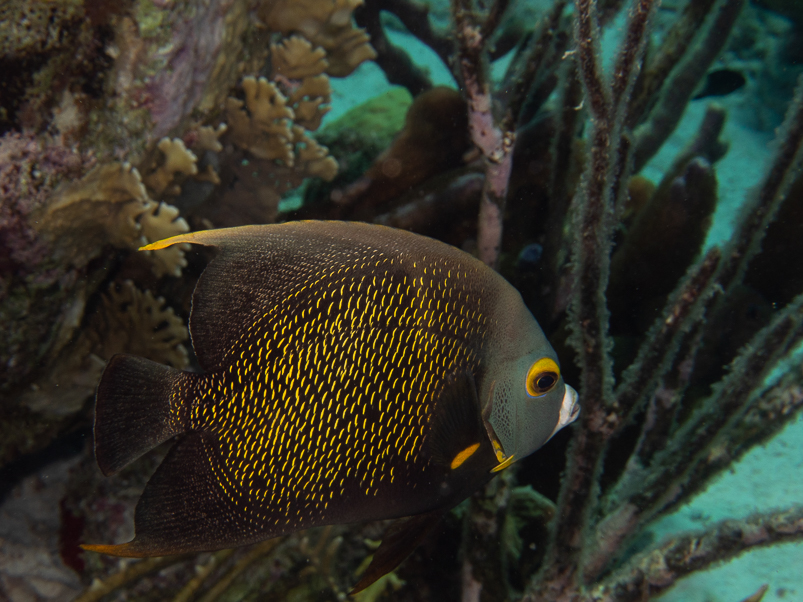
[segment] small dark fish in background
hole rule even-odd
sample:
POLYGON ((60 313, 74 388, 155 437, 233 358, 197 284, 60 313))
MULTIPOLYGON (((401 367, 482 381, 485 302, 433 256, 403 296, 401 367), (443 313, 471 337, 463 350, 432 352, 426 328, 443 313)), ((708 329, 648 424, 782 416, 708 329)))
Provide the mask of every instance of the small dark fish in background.
POLYGON ((746 79, 743 74, 737 71, 728 69, 720 69, 708 73, 702 88, 692 99, 696 100, 708 97, 725 96, 742 88, 746 83, 746 79))
POLYGON ((578 415, 577 395, 561 378, 558 358, 516 290, 493 270, 456 248, 422 236, 381 226, 342 222, 295 222, 286 224, 222 229, 180 235, 143 248, 151 251, 186 242, 220 248, 194 290, 190 324, 193 346, 204 373, 185 373, 130 354, 112 357, 98 385, 95 418, 95 455, 103 474, 114 474, 147 451, 174 436, 179 438, 146 486, 135 510, 135 539, 120 545, 84 545, 84 549, 121 556, 142 557, 231 548, 319 525, 409 517, 391 526, 354 593, 395 568, 448 510, 490 480, 495 473, 536 450, 578 415))
POLYGON ((516 265, 517 271, 521 273, 528 273, 535 272, 540 265, 543 254, 543 246, 537 243, 531 243, 522 248, 517 258, 516 265))

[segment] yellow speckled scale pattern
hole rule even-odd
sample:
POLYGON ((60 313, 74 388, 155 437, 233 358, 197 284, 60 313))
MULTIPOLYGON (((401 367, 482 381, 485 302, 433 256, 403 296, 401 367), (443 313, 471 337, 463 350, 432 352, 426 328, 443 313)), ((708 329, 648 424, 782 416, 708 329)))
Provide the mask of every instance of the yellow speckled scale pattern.
POLYGON ((219 448, 207 447, 209 465, 231 508, 247 522, 248 531, 306 526, 352 518, 356 507, 362 508, 357 517, 370 518, 371 498, 385 510, 396 494, 421 488, 421 502, 407 493, 402 515, 435 502, 427 490, 444 468, 434 467, 426 450, 430 416, 442 384, 451 373, 478 370, 488 318, 486 305, 493 296, 483 291, 471 269, 447 258, 420 256, 415 258, 364 245, 354 250, 354 261, 344 262, 342 254, 322 252, 277 269, 293 271, 273 278, 284 285, 270 293, 274 303, 248 325, 225 353, 221 370, 205 374, 199 384, 200 398, 193 404, 189 428, 216 434, 219 448))

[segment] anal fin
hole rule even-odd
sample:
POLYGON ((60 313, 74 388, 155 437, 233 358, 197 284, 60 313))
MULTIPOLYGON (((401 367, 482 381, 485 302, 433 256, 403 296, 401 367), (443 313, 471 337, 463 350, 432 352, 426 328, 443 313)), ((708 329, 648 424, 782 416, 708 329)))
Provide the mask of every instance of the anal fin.
POLYGON ((443 509, 398 520, 389 527, 384 536, 381 544, 374 554, 370 564, 359 581, 350 592, 351 596, 367 588, 383 576, 392 571, 404 560, 408 557, 440 520, 444 513, 443 509))
POLYGON ((148 483, 135 509, 135 538, 128 543, 117 545, 87 545, 83 549, 119 556, 136 557, 161 556, 234 547, 269 538, 274 535, 266 530, 255 530, 237 509, 245 507, 245 499, 232 499, 218 481, 213 467, 217 461, 218 445, 214 435, 198 432, 190 432, 173 447, 148 483))

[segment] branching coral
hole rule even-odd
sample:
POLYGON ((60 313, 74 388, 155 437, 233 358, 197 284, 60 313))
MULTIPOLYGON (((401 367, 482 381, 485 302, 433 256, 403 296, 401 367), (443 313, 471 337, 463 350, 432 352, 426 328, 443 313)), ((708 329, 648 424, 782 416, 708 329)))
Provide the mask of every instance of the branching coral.
MULTIPOLYGON (((659 383, 668 376, 681 348, 693 364, 704 312, 718 299, 715 290, 730 291, 740 277, 778 204, 786 197, 783 185, 800 160, 803 109, 803 84, 792 107, 772 170, 731 244, 720 254, 713 252, 689 271, 644 342, 635 363, 624 373, 615 393, 612 387, 610 344, 607 332, 607 309, 604 294, 609 269, 610 219, 620 184, 618 162, 630 154, 612 146, 604 128, 627 122, 626 113, 610 103, 628 99, 628 92, 618 92, 617 82, 626 82, 626 72, 617 68, 610 84, 603 80, 592 46, 597 38, 595 6, 578 0, 576 7, 578 58, 586 87, 586 97, 596 121, 584 185, 574 200, 580 226, 575 249, 575 275, 577 287, 571 319, 575 333, 574 345, 583 369, 584 416, 570 452, 568 468, 560 497, 552 545, 545 564, 530 591, 531 599, 554 599, 557 591, 562 596, 585 596, 586 587, 597 582, 639 526, 687 498, 716 472, 709 467, 721 453, 714 453, 717 444, 733 439, 733 430, 753 404, 761 405, 764 378, 800 341, 798 300, 785 308, 736 359, 730 373, 692 413, 652 417, 641 425, 643 438, 648 438, 652 430, 673 423, 660 454, 640 456, 640 445, 620 480, 600 501, 596 487, 606 454, 625 421, 641 409, 644 402, 658 393, 659 383)), ((681 573, 647 580, 631 590, 615 584, 625 573, 613 573, 605 587, 611 595, 576 599, 642 599, 642 592, 656 593, 671 585, 681 573)), ((752 538, 738 536, 742 544, 712 545, 711 555, 702 555, 686 566, 695 571, 728 554, 727 549, 750 547, 752 538)), ((625 37, 618 64, 630 63, 628 55, 637 52, 644 34, 636 33, 632 39, 625 37)), ((648 16, 651 2, 637 2, 630 15, 630 31, 639 26, 640 11, 648 16)), ((663 401, 679 405, 684 385, 663 401)), ((628 561, 633 567, 652 552, 646 552, 628 561)), ((795 525, 788 536, 799 538, 803 532, 795 525)), ((660 554, 667 559, 672 544, 660 554)))
POLYGON ((295 36, 286 42, 298 41, 307 50, 306 55, 290 57, 294 59, 302 59, 293 65, 286 63, 276 69, 275 77, 286 82, 286 87, 291 91, 287 101, 294 111, 294 119, 297 124, 309 130, 315 130, 319 127, 324 116, 329 110, 329 105, 331 90, 328 77, 322 74, 324 65, 318 64, 318 54, 313 52, 310 44, 295 36), (306 68, 310 60, 315 62, 306 68), (300 78, 299 82, 292 81, 300 78))
POLYGON ((309 175, 315 175, 329 179, 335 176, 337 166, 333 159, 325 159, 325 149, 306 136, 304 124, 317 127, 325 111, 319 107, 328 97, 328 80, 306 77, 290 99, 284 96, 276 84, 263 78, 246 77, 242 83, 246 98, 245 102, 229 97, 227 104, 227 116, 231 142, 257 158, 277 161, 277 165, 292 167, 299 161, 299 170, 309 175), (293 125, 297 115, 288 104, 294 103, 300 111, 299 125, 293 125))
POLYGON ((311 64, 320 66, 319 56, 310 45, 298 38, 293 38, 287 44, 275 47, 281 71, 276 74, 277 80, 291 90, 289 99, 280 89, 280 84, 263 78, 245 77, 242 83, 245 101, 230 97, 227 102, 227 138, 237 149, 227 159, 221 173, 225 191, 221 197, 204 209, 203 215, 217 225, 238 225, 244 223, 267 223, 275 221, 281 196, 288 191, 299 186, 305 177, 319 177, 327 181, 336 177, 338 166, 325 147, 318 144, 301 124, 317 127, 327 109, 321 105, 328 101, 329 91, 328 77, 320 74, 306 76, 299 82, 281 74, 299 75, 311 64), (297 115, 290 104, 295 104, 301 115, 296 124, 297 115))
MULTIPOLYGON (((526 125, 559 81, 562 89, 557 111, 550 107, 556 127, 549 180, 552 197, 537 215, 552 231, 541 234, 555 263, 553 276, 541 275, 545 307, 560 319, 568 304, 569 314, 552 340, 561 345, 561 330, 571 327, 569 343, 577 354, 584 411, 571 447, 548 550, 539 573, 531 581, 525 598, 547 600, 640 599, 663 590, 687 572, 729 555, 723 540, 711 531, 711 554, 700 564, 690 563, 663 582, 643 580, 639 592, 613 584, 645 557, 627 548, 648 521, 680 505, 751 444, 775 432, 787 419, 776 408, 781 399, 787 413, 799 407, 800 372, 794 369, 772 393, 762 384, 771 367, 781 367, 800 338, 798 299, 751 331, 756 333, 741 356, 732 347, 717 349, 714 363, 735 362, 711 395, 706 389, 723 374, 707 367, 709 353, 699 352, 702 342, 722 336, 715 325, 732 315, 745 268, 761 247, 761 236, 788 195, 800 163, 800 98, 793 103, 773 166, 729 246, 712 250, 688 269, 701 248, 716 198, 715 164, 728 149, 719 139, 725 114, 711 106, 698 136, 679 154, 657 188, 649 190, 623 229, 616 227, 628 204, 631 178, 666 140, 712 61, 725 44, 744 3, 740 1, 687 2, 661 48, 642 58, 656 3, 646 0, 627 3, 577 0, 572 20, 563 15, 566 3, 558 2, 514 58, 503 106, 494 111, 483 69, 485 42, 508 3, 495 1, 484 12, 469 2, 453 1, 462 77, 468 99, 473 141, 485 158, 485 214, 480 214, 478 240, 492 242, 485 261, 497 261, 508 175, 500 172, 513 154, 503 143, 505 133, 526 125), (626 4, 628 17, 611 75, 604 74, 599 61, 600 29, 626 4), (573 22, 575 48, 566 54, 559 73, 555 60, 573 22), (651 273, 637 276, 643 258, 651 273), (577 165, 583 166, 583 176, 575 187, 577 165), (682 248, 672 242, 680 237, 690 242, 682 248), (566 204, 573 195, 572 207, 567 219, 566 204), (562 254, 571 246, 571 263, 562 254)), ((463 599, 505 597, 504 568, 483 555, 497 541, 492 522, 504 520, 505 488, 496 483, 472 501, 464 543, 463 599)), ((426 24, 410 21, 410 31, 427 41, 426 24)), ((402 13, 410 2, 384 2, 386 9, 402 13)), ((734 546, 741 551, 753 540, 748 536, 734 546)), ((770 250, 786 243, 776 239, 765 242, 770 250)), ((802 537, 794 518, 791 537, 802 537)))
POLYGON ((376 53, 369 43, 369 37, 364 31, 353 27, 351 21, 352 12, 363 0, 280 0, 275 2, 265 2, 261 4, 258 12, 259 16, 269 29, 288 36, 294 33, 299 33, 316 46, 322 47, 327 53, 328 65, 326 71, 329 75, 341 77, 349 75, 360 63, 376 58, 376 53))
POLYGON ((291 130, 294 114, 291 108, 287 106, 287 100, 274 83, 263 78, 245 77, 241 84, 245 95, 245 102, 229 96, 226 106, 226 115, 229 128, 229 136, 233 143, 260 159, 278 160, 291 167, 293 160, 292 131, 291 130))
POLYGON ((164 298, 155 298, 150 291, 141 291, 130 281, 124 281, 118 285, 112 284, 102 299, 102 305, 90 319, 90 338, 93 342, 93 353, 104 359, 108 359, 117 353, 132 353, 182 369, 188 365, 188 353, 184 345, 189 339, 187 328, 183 320, 176 316, 172 308, 166 307, 164 298))
POLYGON ((172 185, 175 178, 179 173, 188 176, 198 174, 197 163, 198 159, 191 151, 187 149, 182 140, 164 138, 157 144, 157 149, 161 152, 163 157, 162 162, 143 178, 144 183, 151 191, 155 197, 159 198, 162 194, 177 195, 180 191, 176 185, 172 185))
MULTIPOLYGON (((62 260, 80 267, 99 254, 105 245, 133 249, 153 241, 189 230, 186 222, 178 216, 178 211, 168 205, 156 203, 149 198, 138 171, 128 164, 112 163, 96 167, 83 178, 56 191, 54 200, 50 203, 38 223, 38 230, 52 242, 62 260)), ((154 253, 154 270, 159 275, 168 274, 179 275, 182 266, 186 265, 182 249, 168 254, 154 253)))
POLYGON ((133 353, 180 368, 187 367, 189 354, 183 344, 189 339, 186 326, 162 298, 155 298, 150 291, 139 291, 130 280, 117 285, 112 284, 102 299, 100 307, 88 317, 89 325, 66 346, 40 383, 26 390, 17 400, 22 406, 48 416, 67 417, 81 409, 86 399, 93 394, 106 361, 117 353, 133 353))
MULTIPOLYGON (((168 204, 150 202, 146 210, 139 217, 139 222, 143 239, 145 243, 158 241, 188 231, 189 227, 184 219, 179 216, 179 210, 168 204)), ((154 273, 158 276, 168 275, 181 276, 181 269, 187 265, 184 253, 189 247, 185 245, 176 245, 176 249, 166 249, 148 252, 152 259, 154 273)))
POLYGON ((288 103, 293 109, 295 123, 309 130, 316 130, 329 109, 331 90, 328 77, 324 73, 328 65, 325 51, 321 48, 314 48, 310 42, 298 36, 293 36, 271 46, 271 53, 274 78, 284 82, 289 91, 288 103))
POLYGON ((55 193, 55 198, 48 206, 38 225, 40 231, 53 240, 70 262, 76 265, 83 265, 100 251, 105 243, 121 247, 134 247, 140 236, 140 227, 136 219, 148 208, 149 200, 138 171, 128 164, 112 163, 96 167, 81 179, 63 187, 55 193), (104 211, 97 211, 96 206, 104 206, 104 211))
POLYGON ((312 43, 300 36, 294 35, 285 39, 279 44, 271 44, 271 62, 274 73, 290 79, 300 79, 311 76, 315 76, 325 72, 329 64, 325 50, 319 47, 314 49, 312 43))

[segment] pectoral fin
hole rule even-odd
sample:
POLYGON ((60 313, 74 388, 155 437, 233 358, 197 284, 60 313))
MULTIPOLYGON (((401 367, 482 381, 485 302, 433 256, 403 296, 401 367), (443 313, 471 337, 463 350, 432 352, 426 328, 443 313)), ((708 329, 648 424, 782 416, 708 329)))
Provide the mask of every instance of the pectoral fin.
POLYGON ((440 520, 445 511, 439 510, 398 520, 389 527, 384 536, 381 544, 374 554, 373 559, 359 581, 349 593, 353 595, 367 588, 383 576, 392 571, 405 559, 406 559, 440 520))
POLYGON ((468 459, 476 453, 483 443, 487 443, 487 437, 483 427, 480 406, 472 373, 467 371, 454 374, 446 380, 436 400, 429 439, 429 449, 433 462, 454 470, 464 465, 468 459))

